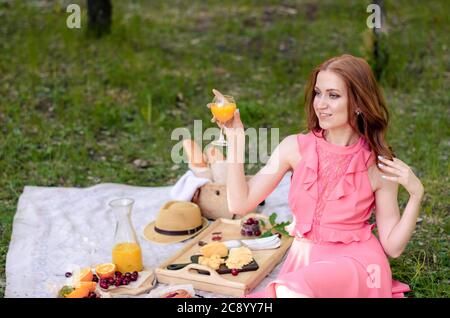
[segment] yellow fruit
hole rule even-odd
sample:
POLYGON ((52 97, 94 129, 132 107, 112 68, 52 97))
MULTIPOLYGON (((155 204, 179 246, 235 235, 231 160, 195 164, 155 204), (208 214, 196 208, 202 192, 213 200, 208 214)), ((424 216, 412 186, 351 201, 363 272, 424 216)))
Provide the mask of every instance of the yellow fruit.
POLYGON ((90 291, 88 287, 84 286, 79 286, 81 287, 78 287, 73 291, 65 296, 65 298, 83 298, 88 296, 90 291))
POLYGON ((97 265, 95 269, 96 273, 99 277, 100 278, 109 278, 113 277, 116 270, 116 265, 112 263, 107 263, 103 264, 97 265))
POLYGON ((82 282, 84 281, 80 282, 76 285, 77 288, 81 287, 85 287, 89 289, 89 292, 94 292, 96 288, 97 284, 96 282, 82 282))
POLYGON ((93 276, 93 274, 90 268, 85 268, 81 270, 80 271, 77 275, 76 274, 75 280, 76 284, 78 282, 92 282, 93 276))

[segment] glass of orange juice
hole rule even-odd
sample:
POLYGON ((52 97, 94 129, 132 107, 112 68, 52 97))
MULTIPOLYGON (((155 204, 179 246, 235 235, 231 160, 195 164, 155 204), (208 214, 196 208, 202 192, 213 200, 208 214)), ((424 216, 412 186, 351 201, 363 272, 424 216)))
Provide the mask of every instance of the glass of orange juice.
POLYGON ((136 272, 142 271, 143 267, 142 254, 141 248, 137 239, 131 219, 131 213, 134 202, 134 200, 129 198, 121 198, 111 201, 109 204, 116 218, 116 226, 114 239, 115 243, 112 252, 112 261, 116 266, 117 270, 123 273, 138 271, 136 272))
POLYGON ((216 95, 213 100, 210 106, 210 109, 216 120, 222 124, 219 139, 212 142, 213 145, 220 146, 226 146, 227 142, 225 139, 223 131, 225 123, 233 118, 236 108, 236 104, 233 96, 228 95, 224 95, 218 96, 216 95))

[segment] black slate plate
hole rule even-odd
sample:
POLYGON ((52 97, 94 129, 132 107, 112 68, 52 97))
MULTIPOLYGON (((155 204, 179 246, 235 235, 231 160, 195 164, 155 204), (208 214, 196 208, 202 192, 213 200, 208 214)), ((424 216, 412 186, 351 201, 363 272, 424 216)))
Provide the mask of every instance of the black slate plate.
MULTIPOLYGON (((259 267, 255 260, 253 258, 252 262, 246 265, 241 269, 238 269, 238 272, 242 272, 253 271, 257 270, 259 267)), ((183 268, 192 263, 185 263, 181 264, 171 264, 167 266, 167 269, 172 270, 177 270, 183 268)), ((231 269, 228 268, 225 264, 221 264, 218 270, 216 271, 220 274, 226 274, 231 273, 231 269)), ((191 262, 197 264, 198 264, 198 260, 201 255, 192 255, 191 258, 191 262)), ((209 274, 208 272, 200 270, 197 271, 201 274, 209 274)))
MULTIPOLYGON (((241 269, 238 269, 238 272, 242 272, 253 271, 257 270, 259 267, 255 260, 253 258, 252 262, 246 265, 241 269)), ((218 270, 215 270, 220 274, 226 274, 231 273, 232 270, 228 268, 225 264, 221 264, 218 270)), ((201 255, 194 255, 192 256, 191 257, 191 261, 194 263, 198 263, 198 260, 201 255)))

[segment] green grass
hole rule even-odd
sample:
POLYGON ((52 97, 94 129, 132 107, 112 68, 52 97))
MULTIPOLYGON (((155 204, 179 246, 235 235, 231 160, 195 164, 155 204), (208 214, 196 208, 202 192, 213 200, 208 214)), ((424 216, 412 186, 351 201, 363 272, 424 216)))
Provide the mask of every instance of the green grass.
MULTIPOLYGON (((170 140, 170 132, 177 127, 193 128, 193 119, 202 119, 204 128, 213 127, 205 105, 211 97, 211 89, 215 87, 236 96, 244 123, 254 127, 279 127, 281 137, 303 130, 303 88, 311 69, 326 58, 343 53, 364 55, 363 35, 366 30, 366 1, 263 1, 201 1, 113 1, 114 11, 112 34, 99 40, 88 39, 82 31, 65 28, 66 12, 59 2, 28 1, 13 4, 9 1, 0 1, 0 280, 4 285, 6 256, 18 199, 25 185, 87 187, 104 181, 149 186, 172 185, 187 167, 172 164, 170 152, 175 142, 170 140), (133 166, 135 158, 147 159, 150 165, 144 169, 133 166), (180 92, 183 100, 176 99, 180 92)), ((419 224, 411 242, 401 257, 391 261, 394 278, 409 283, 413 290, 409 297, 449 297, 449 173, 450 130, 448 125, 449 111, 449 1, 426 2, 405 0, 387 2, 389 60, 381 80, 392 116, 389 139, 399 158, 411 165, 424 183, 426 194, 422 209, 423 222, 419 224)), ((407 195, 401 190, 399 202, 402 208, 406 205, 407 195)), ((82 7, 82 28, 86 27, 86 9, 82 7)), ((255 173, 260 165, 252 165, 248 173, 255 173)))

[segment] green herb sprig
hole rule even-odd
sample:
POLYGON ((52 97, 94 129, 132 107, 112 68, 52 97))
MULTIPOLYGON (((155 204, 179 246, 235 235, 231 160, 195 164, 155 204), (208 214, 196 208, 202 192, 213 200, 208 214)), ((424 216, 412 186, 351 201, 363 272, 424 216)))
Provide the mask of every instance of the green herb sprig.
MULTIPOLYGON (((289 225, 292 222, 287 221, 279 223, 276 222, 277 216, 277 215, 274 211, 269 217, 269 221, 272 227, 268 230, 263 233, 260 237, 262 238, 267 237, 274 235, 273 230, 283 235, 290 236, 288 232, 284 228, 289 225)), ((259 220, 261 224, 265 227, 265 223, 261 220, 259 220)))

